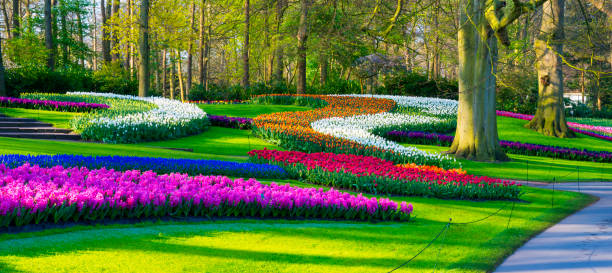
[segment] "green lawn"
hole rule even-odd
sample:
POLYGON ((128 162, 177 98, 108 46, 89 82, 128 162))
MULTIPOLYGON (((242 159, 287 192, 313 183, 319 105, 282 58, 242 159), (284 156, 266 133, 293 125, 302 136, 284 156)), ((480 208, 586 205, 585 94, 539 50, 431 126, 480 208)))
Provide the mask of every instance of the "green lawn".
POLYGON ((207 113, 213 115, 223 115, 235 117, 245 117, 252 118, 262 114, 266 114, 278 112, 297 111, 303 111, 312 109, 312 108, 303 106, 287 105, 273 105, 251 104, 199 104, 197 105, 207 113))
POLYGON ((16 108, 0 108, 0 112, 8 116, 15 117, 35 119, 44 122, 50 123, 54 126, 59 128, 63 128, 72 129, 69 123, 72 118, 79 115, 81 115, 84 113, 65 112, 51 111, 30 109, 16 108))
POLYGON ((528 121, 506 117, 498 117, 498 130, 499 138, 503 140, 545 145, 569 147, 599 151, 612 151, 612 142, 599 139, 581 134, 577 134, 577 138, 558 138, 546 136, 523 127, 528 121))
MULTIPOLYGON (((519 180, 527 180, 527 174, 530 181, 535 181, 552 182, 555 177, 557 182, 566 182, 585 181, 612 181, 612 164, 608 163, 599 163, 583 161, 575 161, 532 156, 519 155, 509 154, 511 162, 495 163, 478 162, 465 160, 460 160, 463 169, 467 170, 471 174, 519 180)), ((443 152, 448 150, 448 147, 444 147, 428 145, 417 145, 404 143, 405 146, 414 146, 420 149, 433 152, 443 152)))
POLYGON ((191 149, 197 153, 228 155, 247 156, 248 151, 255 149, 283 149, 275 145, 269 143, 252 135, 251 130, 241 130, 219 127, 211 127, 206 131, 198 135, 178 139, 174 140, 144 143, 135 145, 135 146, 154 147, 166 147, 191 149))
POLYGON ((517 203, 507 230, 511 206, 506 202, 479 202, 444 200, 421 198, 391 198, 397 201, 410 201, 415 207, 413 221, 406 223, 364 223, 360 222, 261 220, 208 221, 191 223, 161 222, 103 226, 82 226, 38 232, 0 235, 0 272, 69 272, 74 271, 101 272, 331 272, 386 272, 401 264, 417 253, 440 231, 451 217, 455 223, 480 219, 506 206, 499 214, 484 221, 469 225, 454 225, 434 244, 408 265, 397 272, 431 272, 435 269, 440 272, 486 272, 491 270, 530 237, 591 202, 593 198, 577 193, 556 192, 554 196, 556 206, 551 208, 551 191, 525 188, 524 202, 517 203))

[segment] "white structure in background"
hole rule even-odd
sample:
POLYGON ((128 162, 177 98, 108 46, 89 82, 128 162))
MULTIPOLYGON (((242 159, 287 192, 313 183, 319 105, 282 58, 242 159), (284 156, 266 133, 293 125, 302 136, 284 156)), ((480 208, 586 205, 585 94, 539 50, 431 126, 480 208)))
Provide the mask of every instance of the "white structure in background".
POLYGON ((569 99, 573 102, 576 103, 587 103, 588 101, 588 97, 585 93, 584 96, 584 101, 583 98, 583 94, 580 92, 567 92, 563 94, 564 98, 568 98, 569 99))

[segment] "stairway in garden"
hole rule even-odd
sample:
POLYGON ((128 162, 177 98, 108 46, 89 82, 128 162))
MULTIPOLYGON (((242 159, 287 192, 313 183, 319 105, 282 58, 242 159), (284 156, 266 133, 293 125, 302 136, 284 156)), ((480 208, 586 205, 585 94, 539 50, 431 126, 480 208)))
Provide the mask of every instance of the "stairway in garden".
POLYGON ((72 130, 53 127, 52 124, 41 122, 34 119, 9 117, 0 113, 0 137, 28 138, 33 139, 62 140, 81 140, 81 136, 70 131, 72 130))

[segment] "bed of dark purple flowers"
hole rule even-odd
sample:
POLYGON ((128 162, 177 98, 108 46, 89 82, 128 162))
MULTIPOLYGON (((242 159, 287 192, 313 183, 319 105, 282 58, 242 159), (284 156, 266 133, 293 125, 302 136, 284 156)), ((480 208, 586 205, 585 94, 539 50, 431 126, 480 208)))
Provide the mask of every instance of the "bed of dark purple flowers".
POLYGON ((102 104, 79 102, 69 102, 59 101, 43 100, 27 99, 7 97, 0 97, 0 107, 17 108, 37 109, 42 110, 60 111, 73 112, 90 112, 94 110, 101 109, 106 109, 110 107, 106 104, 102 104))
MULTIPOLYGON (((571 148, 525 143, 501 140, 500 144, 506 153, 534 156, 540 156, 563 159, 584 161, 601 162, 612 162, 612 152, 583 150, 571 148)), ((397 141, 415 144, 420 144, 444 146, 450 146, 454 138, 453 136, 434 133, 430 133, 417 131, 392 131, 387 133, 386 137, 397 141)))
POLYGON ((43 167, 48 167, 61 166, 65 168, 74 167, 85 167, 89 169, 99 169, 101 168, 112 169, 119 171, 135 170, 148 171, 153 171, 160 174, 179 173, 185 173, 191 175, 224 175, 234 177, 278 179, 284 179, 289 177, 284 169, 276 165, 232 162, 228 161, 214 160, 158 158, 146 157, 118 156, 91 156, 60 154, 58 155, 29 155, 7 154, 5 155, 0 155, 0 164, 3 164, 10 168, 14 168, 22 165, 26 163, 43 167))
POLYGON ((214 126, 232 128, 246 130, 252 129, 252 119, 250 118, 237 117, 233 117, 213 115, 208 115, 208 117, 213 127, 214 126))

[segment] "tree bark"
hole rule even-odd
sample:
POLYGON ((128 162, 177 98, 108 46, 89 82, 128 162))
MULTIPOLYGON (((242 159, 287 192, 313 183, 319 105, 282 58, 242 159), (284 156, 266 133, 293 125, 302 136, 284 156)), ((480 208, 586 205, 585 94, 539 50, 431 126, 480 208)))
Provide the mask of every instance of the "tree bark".
POLYGON ((3 62, 2 53, 2 41, 0 36, 0 96, 7 96, 7 92, 5 80, 5 70, 3 62))
MULTIPOLYGON (((102 59, 104 63, 105 64, 106 64, 110 63, 111 59, 110 52, 110 42, 109 35, 107 27, 108 14, 107 7, 105 1, 106 0, 101 0, 101 5, 102 27, 102 42, 101 40, 102 48, 102 59)), ((107 1, 111 1, 113 0, 109 0, 107 1)))
POLYGON ((139 96, 144 98, 148 94, 150 86, 150 81, 149 77, 150 73, 149 68, 149 56, 150 52, 149 43, 149 0, 141 0, 140 16, 139 27, 139 54, 140 58, 139 71, 139 96))
POLYGON ((175 64, 175 58, 173 57, 173 53, 174 52, 170 51, 170 65, 171 63, 170 72, 169 85, 170 91, 169 89, 170 95, 170 99, 174 99, 175 95, 175 84, 174 80, 175 70, 176 65, 175 64))
MULTIPOLYGON (((188 47, 187 66, 187 74, 186 93, 188 94, 190 89, 192 85, 193 65, 193 56, 192 52, 193 48, 193 41, 190 40, 189 43, 188 47)), ((191 20, 190 24, 191 30, 195 32, 195 2, 196 1, 192 2, 191 11, 191 20)))
POLYGON ((526 127, 548 136, 560 137, 562 138, 575 136, 569 129, 566 122, 564 110, 563 97, 564 84, 562 71, 563 65, 560 55, 563 54, 564 24, 564 12, 565 0, 548 0, 543 6, 543 15, 541 23, 540 32, 535 38, 534 45, 537 61, 536 66, 538 74, 539 83, 538 88, 538 106, 534 117, 526 126, 526 127))
POLYGON ((206 14, 205 10, 206 0, 202 0, 200 8, 199 32, 199 53, 198 60, 200 72, 199 79, 199 84, 204 87, 206 80, 206 68, 204 64, 205 52, 205 32, 206 18, 206 14))
POLYGON ((162 52, 162 95, 163 97, 167 97, 167 60, 166 58, 167 54, 165 48, 162 52))
POLYGON ((92 65, 92 70, 96 70, 97 68, 97 53, 98 55, 97 49, 97 45, 98 41, 97 36, 97 26, 96 5, 96 1, 92 1, 92 10, 94 23, 93 24, 93 44, 92 65))
POLYGON ((12 17, 13 25, 12 27, 13 31, 13 38, 18 38, 20 35, 20 4, 19 0, 13 0, 12 3, 13 15, 12 13, 13 19, 12 17))
POLYGON ((298 46, 297 51, 298 55, 297 66, 298 73, 297 77, 297 94, 304 94, 306 91, 306 44, 308 36, 308 24, 307 20, 310 0, 302 0, 300 9, 300 17, 298 30, 297 37, 298 46))
MULTIPOLYGON (((76 13, 77 19, 78 37, 80 45, 84 45, 83 29, 83 25, 80 11, 76 13)), ((85 63, 85 59, 83 55, 81 54, 78 58, 80 64, 84 69, 85 63)), ((80 4, 78 1, 76 4, 78 9, 80 10, 81 9, 80 4)))
POLYGON ((244 34, 243 57, 242 55, 243 63, 243 72, 242 85, 245 89, 249 87, 250 76, 249 71, 250 67, 249 66, 249 39, 250 33, 249 29, 250 25, 250 0, 244 0, 244 9, 245 23, 244 34))
POLYGON ((495 101, 496 84, 495 77, 497 58, 497 40, 482 11, 485 10, 485 0, 464 0, 462 3, 458 36, 459 81, 459 106, 458 110, 456 135, 448 153, 454 154, 458 158, 481 161, 505 161, 509 159, 501 149, 497 131, 495 101))
POLYGON ((274 79, 276 83, 283 83, 283 73, 284 69, 283 58, 283 47, 281 44, 281 28, 283 16, 285 8, 285 0, 277 0, 276 9, 276 29, 275 50, 275 59, 276 65, 274 69, 274 79))
POLYGON ((47 66, 50 70, 54 70, 55 66, 55 54, 53 36, 52 24, 51 11, 51 0, 44 0, 44 10, 45 32, 45 44, 48 51, 47 62, 47 66))
POLYGON ((320 52, 320 58, 319 62, 320 76, 319 82, 321 86, 324 86, 326 84, 328 76, 328 72, 329 62, 326 53, 320 52))
POLYGON ((180 97, 182 102, 186 101, 185 100, 185 90, 183 82, 182 65, 182 58, 180 54, 179 50, 176 50, 176 54, 178 59, 178 64, 177 73, 179 84, 180 97))
MULTIPOLYGON (((111 43, 112 41, 111 51, 115 51, 112 55, 112 61, 119 61, 120 59, 120 53, 119 55, 120 49, 117 31, 115 30, 111 32, 111 43)), ((118 17, 119 10, 120 6, 120 0, 113 0, 112 7, 112 15, 108 17, 114 16, 118 17)))
POLYGON ((60 33, 61 39, 62 61, 63 66, 68 65, 69 61, 69 57, 68 40, 69 35, 67 27, 67 9, 65 1, 59 0, 57 1, 60 2, 60 17, 61 29, 60 33))

